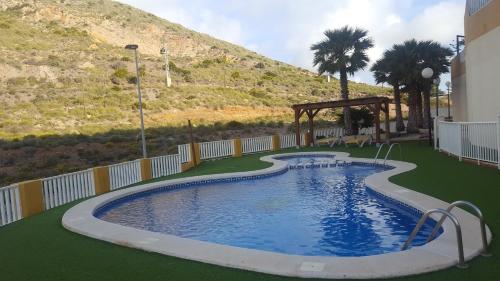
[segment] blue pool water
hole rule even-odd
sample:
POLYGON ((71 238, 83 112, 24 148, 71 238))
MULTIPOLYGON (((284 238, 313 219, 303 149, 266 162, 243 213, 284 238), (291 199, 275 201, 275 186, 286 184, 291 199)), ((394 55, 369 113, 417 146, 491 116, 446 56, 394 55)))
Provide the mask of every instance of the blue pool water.
MULTIPOLYGON (((96 217, 109 222, 141 229, 227 245, 290 254, 314 256, 366 256, 398 251, 416 224, 420 214, 391 200, 385 199, 380 195, 366 188, 363 183, 367 176, 388 169, 381 166, 363 165, 354 163, 343 167, 295 169, 276 175, 256 179, 227 182, 208 183, 174 189, 139 194, 108 204, 96 212, 96 217)), ((297 157, 282 159, 292 164, 333 162, 332 157, 297 157)), ((414 246, 422 244, 432 229, 433 222, 429 222, 415 240, 414 246)))

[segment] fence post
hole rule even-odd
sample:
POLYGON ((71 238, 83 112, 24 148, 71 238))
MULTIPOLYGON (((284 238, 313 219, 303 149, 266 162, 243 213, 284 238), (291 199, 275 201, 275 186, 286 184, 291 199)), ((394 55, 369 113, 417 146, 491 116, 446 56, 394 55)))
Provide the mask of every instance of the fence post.
POLYGON ((194 155, 192 156, 194 161, 194 165, 196 166, 201 164, 201 155, 200 144, 198 143, 194 143, 194 155))
POLYGON ((239 138, 236 139, 235 138, 233 143, 234 147, 234 157, 241 157, 242 155, 242 148, 241 139, 239 138))
POLYGON ((281 146, 280 140, 280 136, 278 135, 273 135, 272 141, 273 147, 273 151, 277 151, 280 150, 281 146))
POLYGON ((41 180, 35 180, 23 182, 18 184, 19 191, 20 201, 22 213, 23 218, 24 218, 43 212, 44 208, 43 189, 43 184, 41 180))
POLYGON ((311 143, 310 135, 308 131, 307 133, 304 133, 304 137, 305 147, 310 147, 311 143))
POLYGON ((500 169, 500 114, 497 119, 496 127, 497 135, 497 155, 498 169, 500 169))
POLYGON ((110 182, 109 169, 108 165, 103 167, 97 167, 93 168, 94 182, 95 190, 95 194, 98 195, 106 193, 110 191, 110 182))
POLYGON ((194 167, 194 163, 192 159, 190 162, 182 163, 181 164, 181 172, 184 172, 194 167))
POLYGON ((145 158, 140 160, 141 176, 141 180, 143 181, 152 179, 152 172, 151 159, 147 158, 145 158))

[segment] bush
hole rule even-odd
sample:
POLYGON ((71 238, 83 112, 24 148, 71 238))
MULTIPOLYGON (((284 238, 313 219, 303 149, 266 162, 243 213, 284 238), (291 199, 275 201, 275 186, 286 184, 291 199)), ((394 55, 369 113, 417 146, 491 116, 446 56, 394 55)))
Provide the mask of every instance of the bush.
POLYGON ((267 96, 265 92, 264 91, 253 88, 249 91, 249 94, 253 96, 253 97, 260 98, 265 98, 267 96))
POLYGON ((264 69, 265 67, 264 63, 260 62, 254 65, 256 66, 253 67, 260 69, 264 69))
POLYGON ((231 74, 231 78, 236 80, 236 79, 240 78, 240 73, 237 71, 236 71, 231 74))
POLYGON ((121 68, 118 68, 114 71, 113 76, 118 78, 123 79, 127 78, 129 75, 129 73, 127 69, 123 67, 119 67, 121 68))
POLYGON ((272 78, 279 76, 275 73, 270 71, 266 71, 264 75, 272 78))
POLYGON ((243 129, 245 127, 243 123, 236 121, 231 121, 226 124, 226 126, 227 128, 232 130, 243 129))
MULTIPOLYGON (((352 123, 353 129, 356 133, 356 129, 363 128, 368 128, 373 126, 374 116, 373 114, 369 109, 365 107, 361 107, 360 109, 350 107, 350 112, 352 123)), ((343 126, 344 124, 344 117, 343 113, 341 113, 336 116, 338 116, 337 123, 338 125, 343 126)))
POLYGON ((214 63, 213 62, 213 61, 209 59, 206 59, 204 60, 196 66, 198 67, 207 68, 214 63))

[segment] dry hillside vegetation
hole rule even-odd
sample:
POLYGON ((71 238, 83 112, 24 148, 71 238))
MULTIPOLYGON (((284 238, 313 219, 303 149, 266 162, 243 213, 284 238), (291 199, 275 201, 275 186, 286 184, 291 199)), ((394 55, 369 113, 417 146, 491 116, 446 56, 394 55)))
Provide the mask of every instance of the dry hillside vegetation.
MULTIPOLYGON (((0 137, 9 139, 29 135, 64 134, 91 134, 112 129, 126 129, 136 127, 137 119, 133 54, 123 49, 124 45, 132 42, 140 45, 142 83, 145 102, 146 123, 148 127, 183 124, 187 116, 196 111, 194 123, 226 122, 232 120, 249 122, 261 117, 267 120, 290 120, 286 115, 288 106, 294 103, 332 99, 339 96, 339 86, 336 80, 330 83, 310 72, 269 59, 240 47, 187 29, 126 5, 110 1, 62 1, 48 0, 26 1, 3 0, 0 6, 0 95, 3 109, 0 114, 0 137), (163 37, 167 41, 174 88, 164 87, 163 60, 159 53, 163 37)), ((352 83, 352 96, 384 94, 387 89, 352 83)))
MULTIPOLYGON (((243 48, 185 28, 129 6, 108 0, 1 0, 0 5, 0 137, 0 184, 60 173, 137 158, 140 154, 137 138, 138 117, 133 54, 122 47, 127 43, 136 43, 140 45, 141 79, 143 92, 148 144, 153 156, 175 152, 175 144, 187 142, 185 125, 188 118, 197 126, 195 130, 198 141, 287 131, 292 120, 290 104, 319 101, 339 98, 339 83, 335 79, 330 83, 310 72, 281 62, 275 61, 243 48), (173 87, 167 89, 164 84, 164 61, 159 52, 164 39, 169 49, 173 87)), ((350 83, 351 97, 388 94, 388 88, 350 83)), ((333 115, 326 112, 320 117, 329 121, 333 115)))

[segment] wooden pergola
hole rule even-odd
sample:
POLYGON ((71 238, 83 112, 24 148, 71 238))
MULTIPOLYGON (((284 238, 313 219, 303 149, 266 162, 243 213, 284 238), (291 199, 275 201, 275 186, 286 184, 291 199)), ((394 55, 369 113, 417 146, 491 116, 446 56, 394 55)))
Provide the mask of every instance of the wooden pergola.
POLYGON ((296 104, 292 106, 295 113, 296 143, 300 147, 300 119, 305 113, 308 117, 309 131, 311 143, 314 144, 314 117, 323 109, 329 109, 358 106, 366 106, 373 112, 376 131, 376 142, 380 144, 380 111, 384 112, 385 116, 385 137, 387 142, 389 142, 390 135, 389 112, 389 104, 392 100, 387 97, 369 97, 365 98, 362 98, 324 102, 301 104, 296 104))

